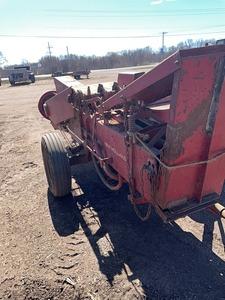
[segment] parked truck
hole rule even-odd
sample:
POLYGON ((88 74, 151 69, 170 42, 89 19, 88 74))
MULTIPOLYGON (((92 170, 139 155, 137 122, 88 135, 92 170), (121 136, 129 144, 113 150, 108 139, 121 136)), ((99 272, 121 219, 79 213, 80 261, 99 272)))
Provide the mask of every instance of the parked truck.
POLYGON ((20 66, 15 66, 14 69, 10 70, 9 73, 9 81, 12 86, 13 86, 17 83, 26 83, 24 82, 34 83, 35 81, 35 77, 33 72, 31 72, 30 67, 29 65, 18 65, 20 66))

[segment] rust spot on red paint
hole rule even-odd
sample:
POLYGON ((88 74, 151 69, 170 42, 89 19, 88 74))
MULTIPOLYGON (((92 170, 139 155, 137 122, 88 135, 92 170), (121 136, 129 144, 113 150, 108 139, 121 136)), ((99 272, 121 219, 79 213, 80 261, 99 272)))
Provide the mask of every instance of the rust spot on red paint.
POLYGON ((184 151, 184 143, 187 138, 193 135, 194 131, 200 128, 204 130, 206 123, 208 115, 211 98, 203 101, 188 115, 188 119, 181 123, 179 123, 173 126, 168 125, 167 129, 165 147, 163 153, 163 157, 165 161, 173 161, 177 159, 184 151))

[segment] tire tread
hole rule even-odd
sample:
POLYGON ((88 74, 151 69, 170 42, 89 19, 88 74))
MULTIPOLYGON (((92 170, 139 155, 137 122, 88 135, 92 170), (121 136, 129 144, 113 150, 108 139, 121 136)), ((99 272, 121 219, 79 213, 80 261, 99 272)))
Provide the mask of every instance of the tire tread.
POLYGON ((71 172, 68 158, 65 149, 62 139, 58 132, 51 132, 44 135, 41 142, 42 148, 42 152, 45 169, 47 180, 52 183, 52 186, 49 185, 50 190, 55 197, 63 197, 71 192, 71 172), (46 169, 50 164, 53 171, 52 178, 49 178, 49 175, 46 169))

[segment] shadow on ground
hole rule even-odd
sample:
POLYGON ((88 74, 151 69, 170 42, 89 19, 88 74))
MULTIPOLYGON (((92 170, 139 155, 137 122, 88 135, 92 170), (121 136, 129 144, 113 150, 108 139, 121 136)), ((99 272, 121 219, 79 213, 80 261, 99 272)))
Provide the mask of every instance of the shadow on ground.
POLYGON ((11 85, 9 82, 9 88, 13 88, 23 86, 33 84, 30 82, 19 82, 15 83, 14 85, 11 85))
MULTIPOLYGON (((225 262, 212 252, 213 228, 216 220, 214 216, 206 212, 195 215, 193 219, 204 224, 203 242, 199 241, 193 234, 183 231, 175 222, 171 225, 163 223, 158 216, 153 213, 149 221, 144 223, 139 220, 134 213, 131 206, 127 200, 127 192, 126 187, 117 192, 111 192, 104 187, 97 177, 92 166, 87 165, 81 168, 75 167, 75 177, 85 194, 75 198, 71 195, 61 201, 57 201, 48 193, 49 207, 54 227, 60 236, 65 236, 75 233, 80 223, 98 260, 100 270, 107 278, 111 285, 115 276, 125 270, 125 264, 129 266, 132 274, 126 276, 131 283, 137 277, 142 284, 147 298, 154 299, 225 299, 225 262), (98 232, 93 236, 81 213, 82 207, 86 209, 90 207, 97 213, 100 224, 98 232), (107 233, 109 236, 114 249, 106 256, 102 255, 98 246, 97 241, 107 233)), ((221 222, 221 230, 223 235, 223 227, 221 222)))

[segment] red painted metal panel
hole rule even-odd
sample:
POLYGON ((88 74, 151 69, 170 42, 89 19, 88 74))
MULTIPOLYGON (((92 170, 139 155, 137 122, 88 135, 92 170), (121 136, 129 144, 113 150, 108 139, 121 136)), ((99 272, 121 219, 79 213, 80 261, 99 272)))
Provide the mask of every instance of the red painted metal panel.
POLYGON ((104 102, 104 110, 108 110, 117 105, 126 103, 125 102, 125 101, 129 101, 139 93, 151 85, 152 85, 158 81, 169 75, 173 73, 177 70, 179 69, 178 58, 179 60, 179 51, 168 58, 160 64, 131 83, 122 90, 108 99, 104 102))
POLYGON ((60 93, 48 100, 45 105, 46 105, 46 111, 48 115, 49 118, 54 126, 56 126, 62 122, 70 119, 74 117, 74 109, 72 105, 68 102, 68 98, 71 94, 72 93, 72 89, 71 88, 67 88, 60 93))
POLYGON ((210 160, 216 158, 208 164, 205 171, 204 182, 202 189, 202 196, 203 196, 212 191, 216 191, 219 195, 221 193, 225 177, 225 155, 223 155, 225 148, 225 90, 225 82, 223 82, 223 86, 221 92, 219 100, 219 105, 215 121, 214 129, 212 134, 211 141, 208 153, 208 159, 210 160))
POLYGON ((59 80, 57 79, 59 78, 54 78, 54 81, 57 93, 59 93, 66 89, 68 87, 64 85, 66 84, 64 84, 59 80))
MULTIPOLYGON (((96 135, 98 138, 98 142, 102 145, 101 149, 104 149, 104 157, 108 157, 112 159, 111 164, 116 171, 128 182, 129 181, 128 168, 128 158, 125 141, 125 137, 124 133, 119 132, 111 126, 106 126, 101 122, 97 122, 96 127, 96 135)), ((134 168, 133 172, 133 176, 135 180, 135 189, 140 193, 144 192, 143 196, 145 201, 149 201, 154 202, 149 192, 151 188, 151 183, 147 180, 147 176, 142 171, 144 165, 150 162, 153 164, 155 163, 154 159, 148 152, 138 145, 134 145, 133 164, 134 168)), ((102 153, 97 153, 101 156, 102 156, 102 153)))
POLYGON ((118 85, 123 88, 124 87, 126 86, 139 77, 145 73, 143 72, 125 72, 127 73, 123 72, 125 73, 119 73, 118 76, 118 85))
POLYGON ((215 80, 216 69, 220 56, 214 55, 210 57, 206 55, 207 56, 189 57, 182 61, 181 66, 182 71, 179 72, 176 79, 180 80, 173 91, 170 113, 170 120, 167 132, 167 140, 164 155, 165 160, 171 165, 180 164, 189 161, 189 162, 203 160, 207 158, 208 149, 210 141, 205 129, 215 80))

